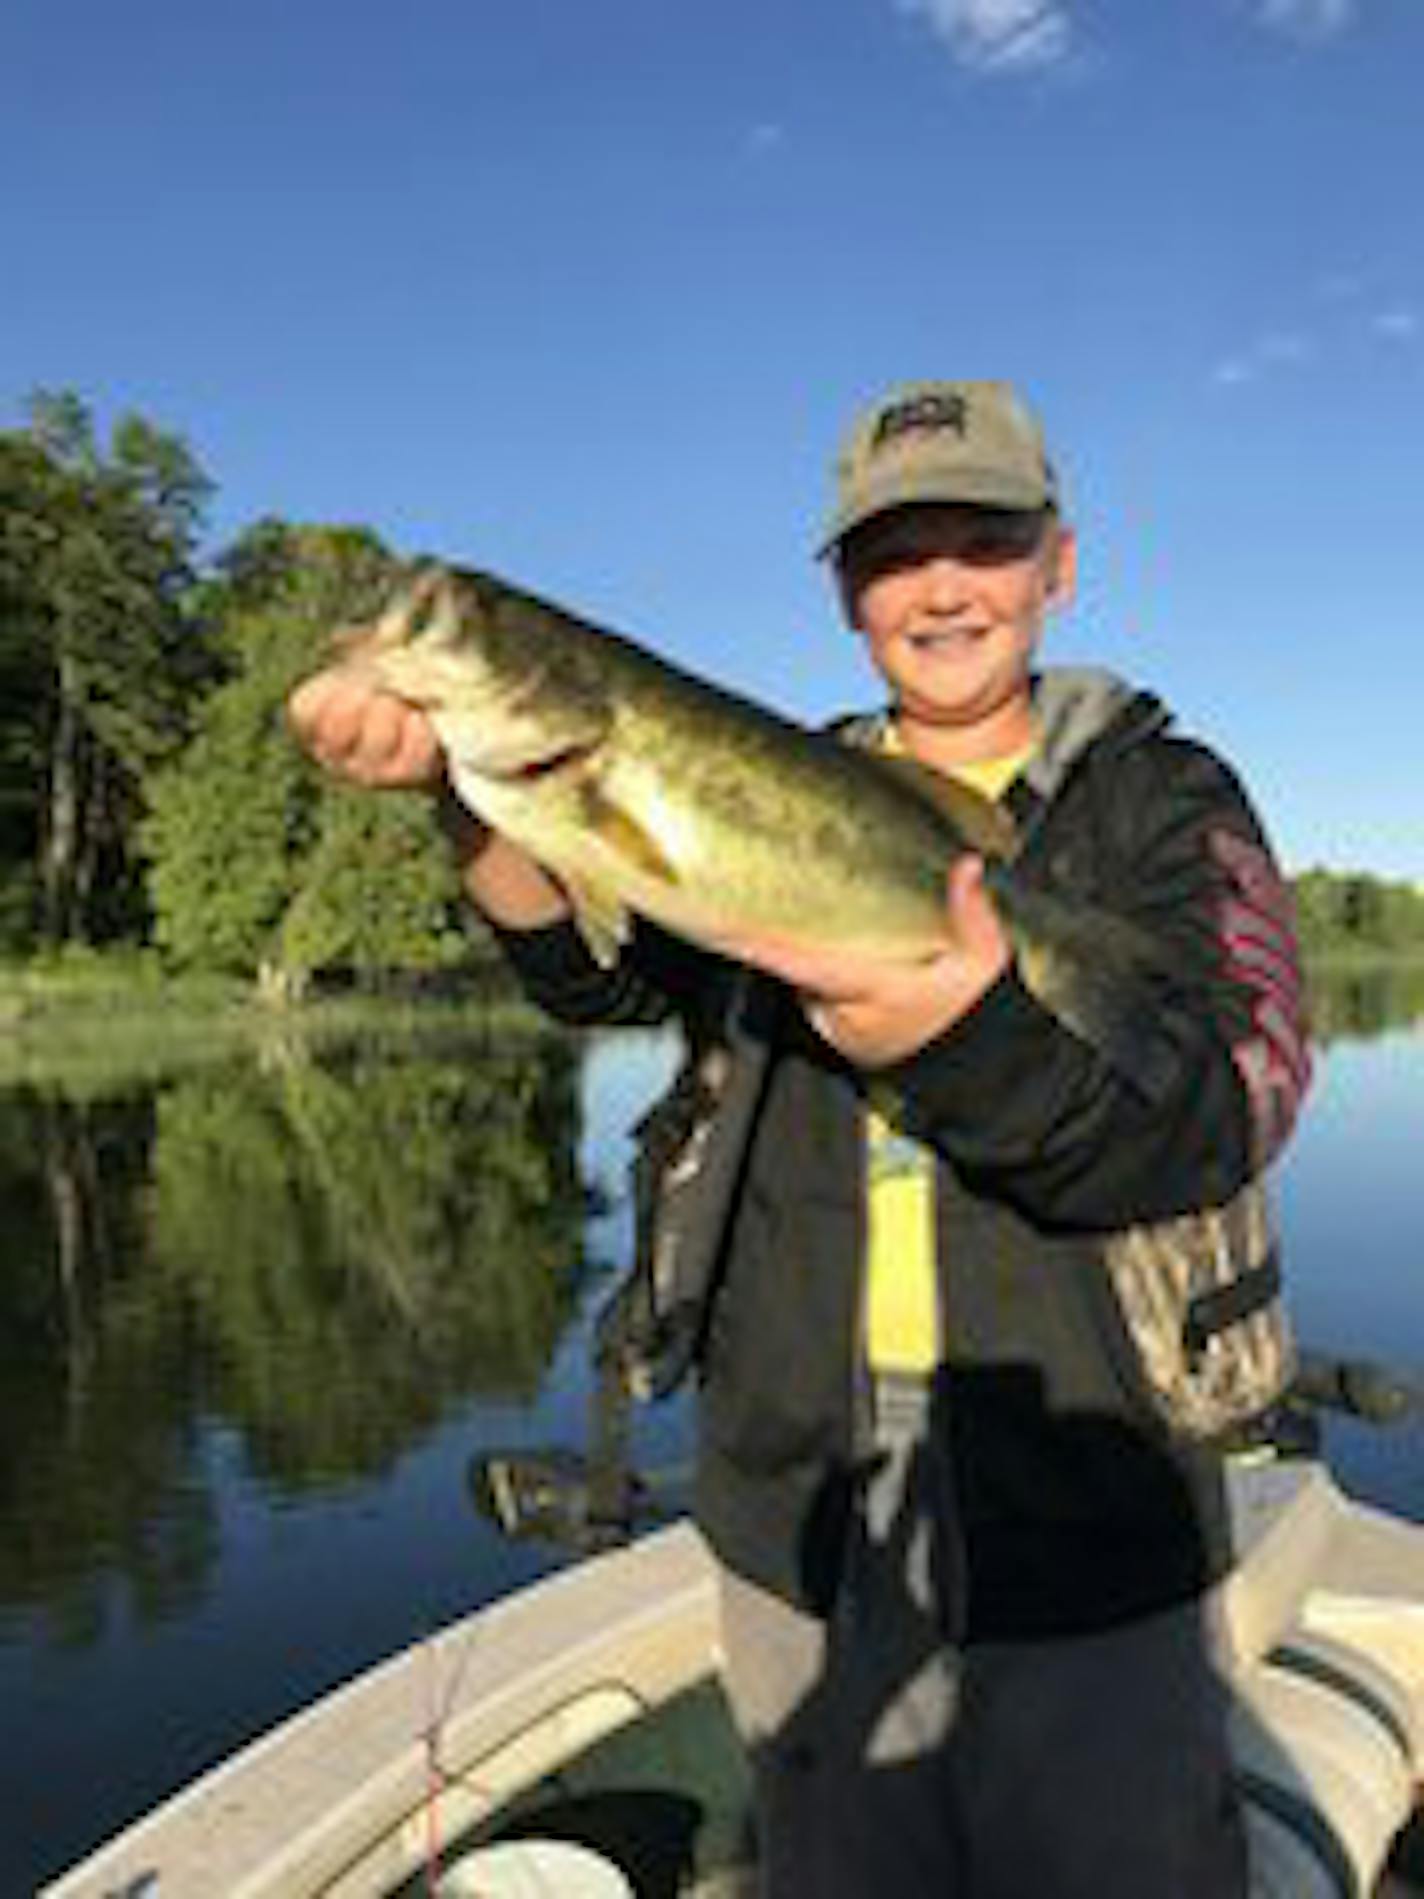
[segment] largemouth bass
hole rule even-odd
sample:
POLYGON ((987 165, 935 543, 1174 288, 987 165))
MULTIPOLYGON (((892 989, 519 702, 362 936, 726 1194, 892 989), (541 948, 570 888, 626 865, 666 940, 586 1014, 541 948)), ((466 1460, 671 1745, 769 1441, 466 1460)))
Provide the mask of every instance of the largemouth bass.
POLYGON ((967 850, 984 856, 987 881, 1028 987, 1074 1031, 1108 1051, 1134 1045, 1151 948, 1131 926, 1030 889, 1013 871, 1016 831, 1006 812, 973 791, 909 761, 890 760, 802 726, 486 575, 442 566, 418 570, 376 622, 343 637, 343 663, 427 713, 448 757, 451 784, 471 810, 546 867, 565 889, 592 955, 608 966, 628 938, 633 911, 712 949, 749 932, 832 946, 904 963, 942 953, 953 929, 945 895, 948 865, 967 850))

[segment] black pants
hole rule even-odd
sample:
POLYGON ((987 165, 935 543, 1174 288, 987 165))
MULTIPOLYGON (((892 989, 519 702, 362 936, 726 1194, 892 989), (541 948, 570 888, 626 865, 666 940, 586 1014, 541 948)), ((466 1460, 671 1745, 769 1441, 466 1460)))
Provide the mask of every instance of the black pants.
POLYGON ((892 1461, 858 1528, 833 1616, 824 1624, 728 1573, 723 1578, 723 1640, 731 1700, 754 1760, 765 1899, 1119 1899, 1247 1899, 1249 1884, 1244 1827, 1232 1781, 1225 1725, 1226 1691, 1211 1665, 1196 1604, 1089 1636, 1043 1642, 957 1647, 947 1633, 946 1598, 957 1588, 952 1563, 938 1541, 919 1458, 892 1461))

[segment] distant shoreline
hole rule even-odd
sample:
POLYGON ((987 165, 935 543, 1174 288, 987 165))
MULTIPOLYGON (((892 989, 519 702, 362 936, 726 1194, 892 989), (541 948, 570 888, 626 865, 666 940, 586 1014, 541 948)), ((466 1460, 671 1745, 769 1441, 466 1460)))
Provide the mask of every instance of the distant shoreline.
POLYGON ((1302 959, 1307 971, 1336 972, 1351 972, 1364 969, 1377 970, 1396 969, 1402 971, 1424 970, 1424 943, 1402 947, 1386 947, 1346 944, 1319 947, 1305 946, 1302 950, 1302 959))
POLYGON ((86 956, 81 967, 46 961, 0 963, 0 1087, 56 1085, 88 1093, 122 1080, 152 1079, 253 1052, 270 1055, 355 1041, 400 1044, 427 1039, 563 1033, 538 1014, 499 972, 474 972, 469 985, 448 993, 319 991, 295 1003, 264 1000, 253 983, 222 977, 167 977, 150 967, 136 968, 133 952, 86 956))

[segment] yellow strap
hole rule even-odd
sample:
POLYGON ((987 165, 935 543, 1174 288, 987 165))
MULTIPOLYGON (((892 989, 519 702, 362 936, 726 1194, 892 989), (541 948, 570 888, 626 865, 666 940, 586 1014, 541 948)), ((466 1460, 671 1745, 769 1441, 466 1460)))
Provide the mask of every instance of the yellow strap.
MULTIPOLYGON (((867 1360, 873 1372, 927 1375, 943 1355, 944 1320, 939 1308, 937 1260, 934 1157, 927 1148, 897 1130, 898 1106, 886 1090, 872 1096, 866 1119, 866 1214, 865 1315, 867 1360)), ((987 796, 998 799, 1028 762, 1036 748, 1036 740, 1017 754, 957 766, 954 776, 987 796)), ((893 724, 881 738, 886 751, 903 751, 893 724)))
POLYGON ((995 801, 999 799, 1032 758, 1037 748, 1036 739, 1018 752, 1004 757, 964 762, 954 767, 953 778, 995 801))
POLYGON ((873 1106, 867 1115, 866 1350, 872 1371, 928 1374, 940 1358, 936 1267, 934 1162, 929 1150, 899 1134, 885 1112, 873 1106))

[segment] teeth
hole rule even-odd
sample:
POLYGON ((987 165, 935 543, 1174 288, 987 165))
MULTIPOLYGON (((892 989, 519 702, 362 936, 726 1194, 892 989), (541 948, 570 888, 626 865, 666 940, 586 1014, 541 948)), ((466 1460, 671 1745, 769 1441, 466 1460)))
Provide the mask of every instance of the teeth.
POLYGON ((956 646, 972 644, 980 637, 979 629, 966 626, 927 630, 911 635, 913 643, 923 646, 951 645, 956 646))

